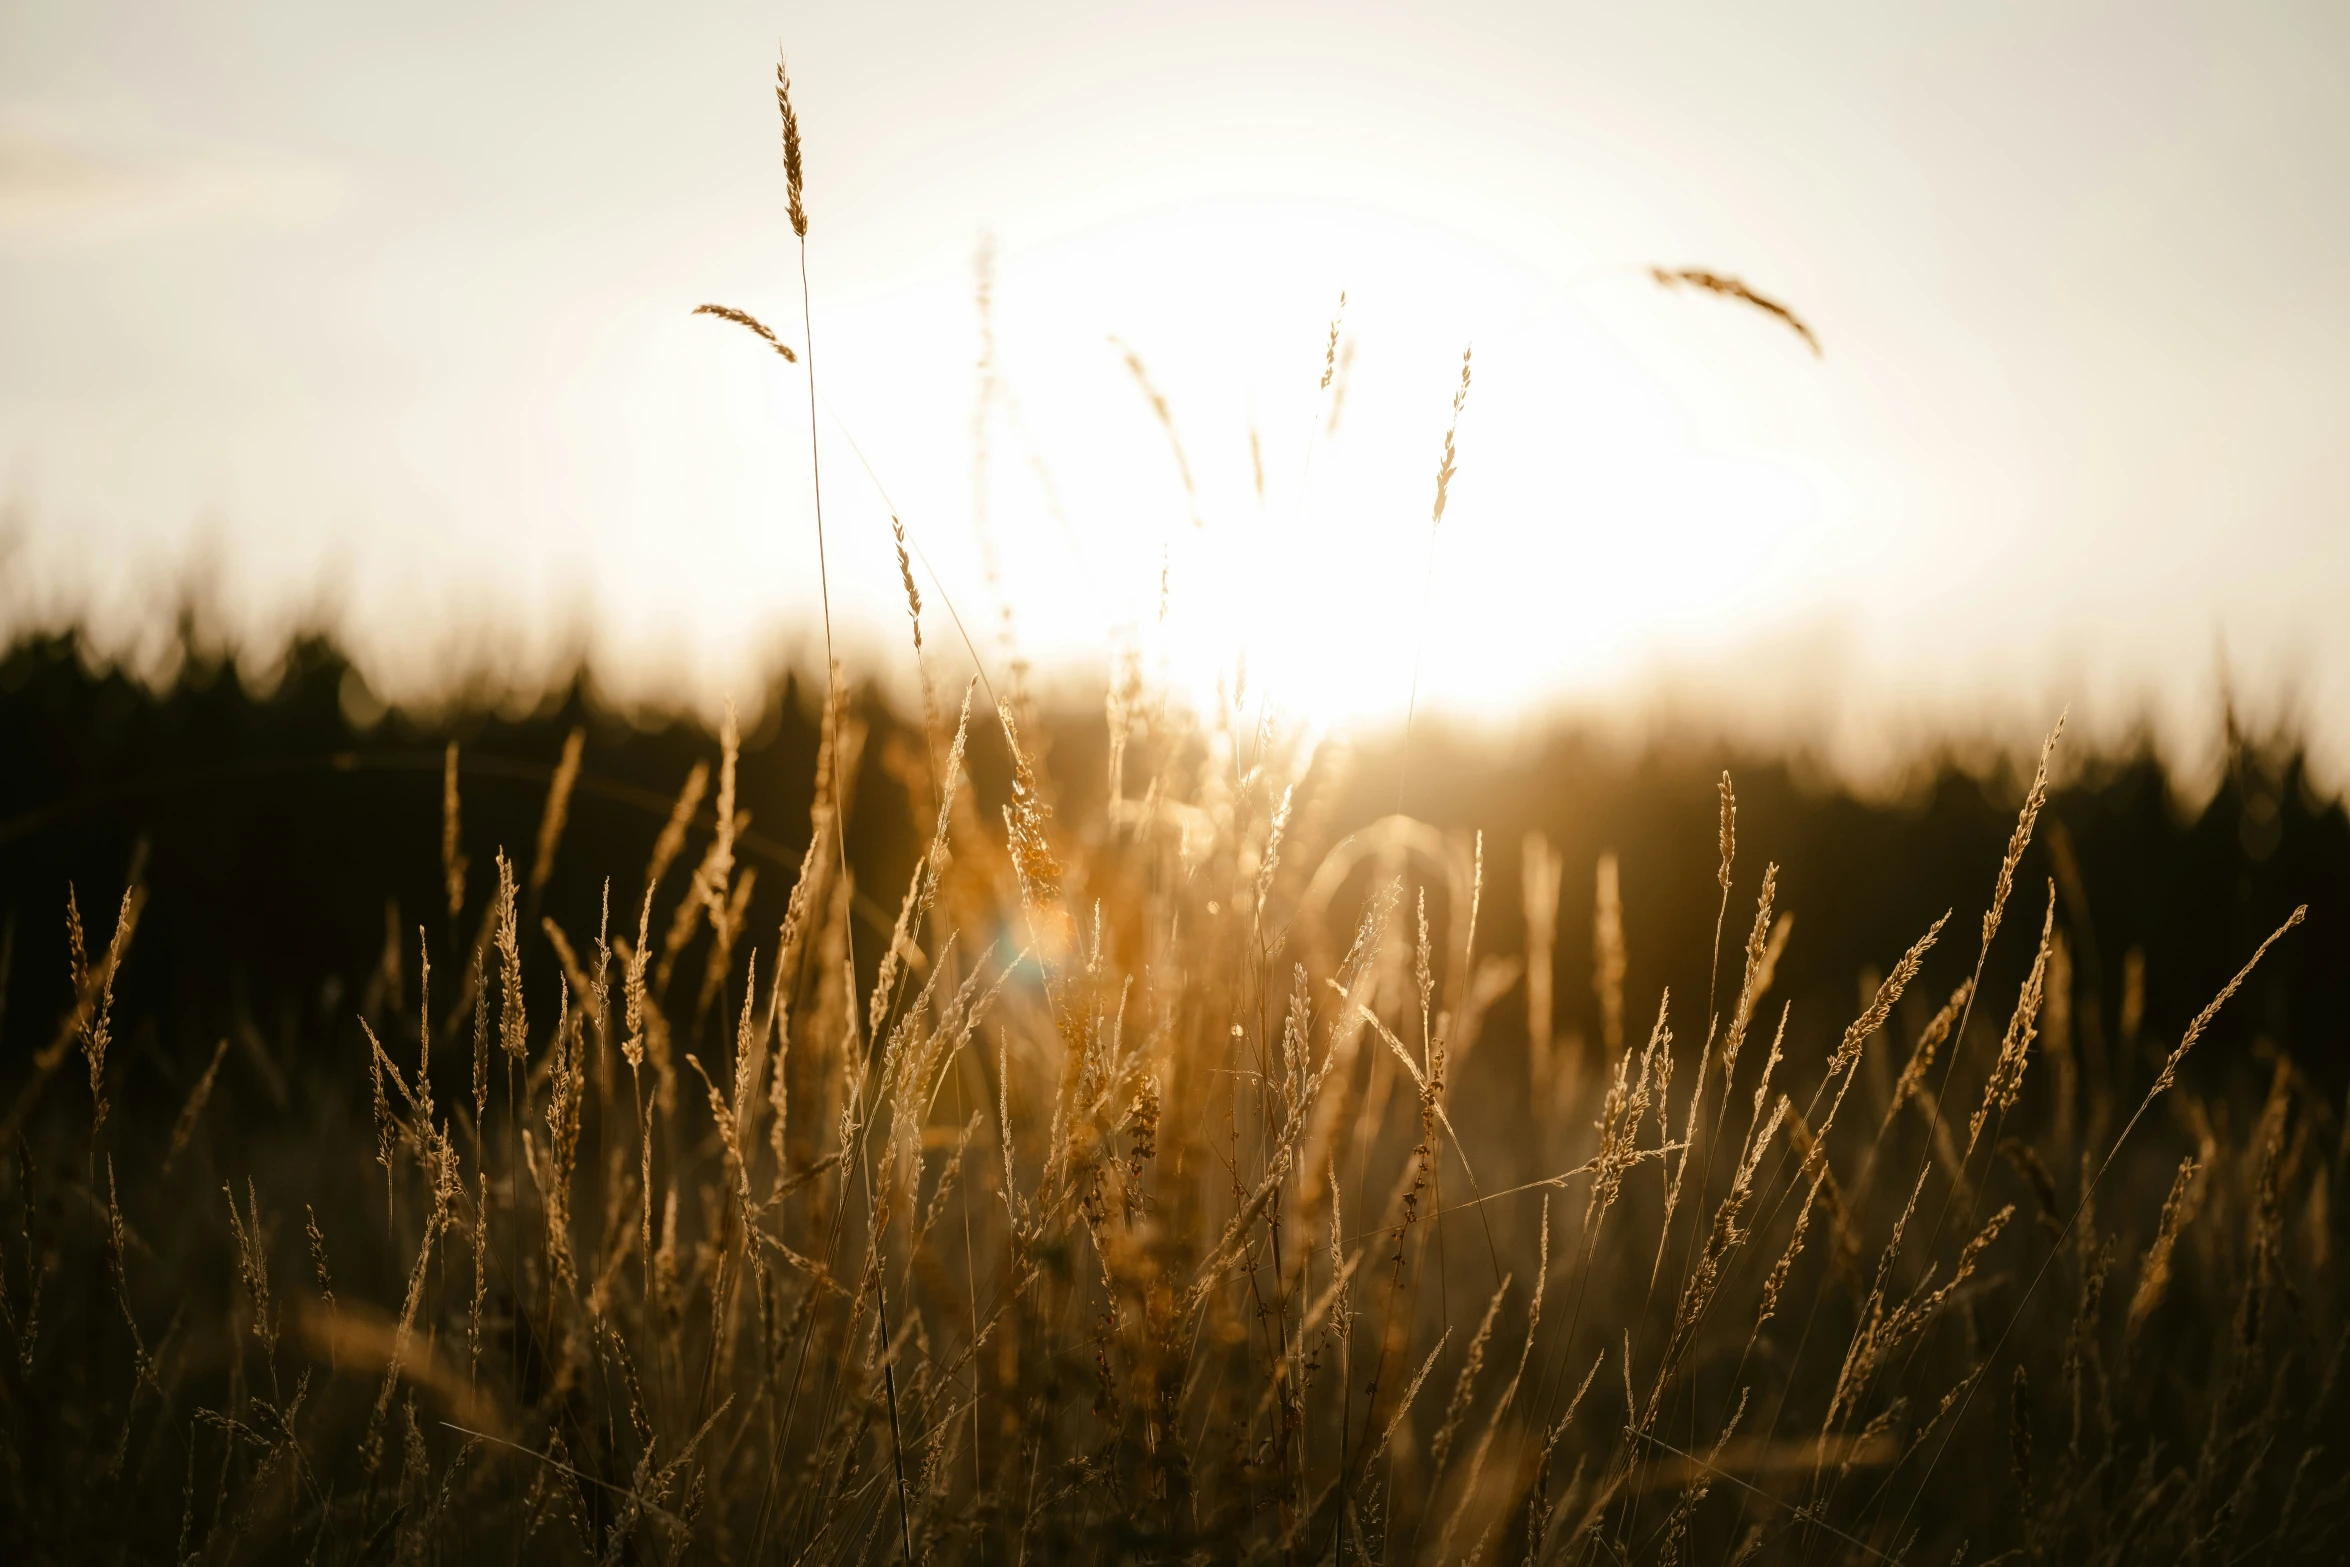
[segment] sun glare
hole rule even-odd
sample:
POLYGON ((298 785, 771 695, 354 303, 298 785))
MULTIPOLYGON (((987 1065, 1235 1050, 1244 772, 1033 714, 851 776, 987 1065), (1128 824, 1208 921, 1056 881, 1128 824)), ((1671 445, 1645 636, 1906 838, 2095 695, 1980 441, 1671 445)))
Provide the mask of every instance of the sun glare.
MULTIPOLYGON (((1647 288, 1635 267, 1588 268, 1581 283, 1424 224, 1364 212, 1256 202, 1188 207, 1003 251, 993 258, 985 369, 974 277, 946 277, 848 299, 817 318, 827 403, 820 421, 837 595, 876 654, 904 665, 894 564, 876 542, 893 506, 923 549, 927 581, 985 664, 1018 656, 1048 669, 1098 662, 1103 648, 1123 646, 1197 696, 1246 681, 1282 710, 1328 722, 1393 720, 1414 699, 1490 715, 1609 681, 1661 649, 1726 642, 1753 631, 1775 577, 1798 569, 1823 528, 1821 486, 1788 462, 1711 447, 1681 396, 1587 301, 1647 288), (1443 441, 1465 349, 1475 350, 1448 511, 1431 517, 1443 441)), ((717 372, 719 418, 687 420, 671 453, 684 481, 645 492, 726 515, 722 537, 760 536, 780 575, 740 572, 723 618, 751 623, 811 557, 812 541, 775 537, 805 434, 805 383, 782 362, 714 333, 693 354, 717 372)), ((931 645, 968 662, 962 639, 935 629, 931 645)))

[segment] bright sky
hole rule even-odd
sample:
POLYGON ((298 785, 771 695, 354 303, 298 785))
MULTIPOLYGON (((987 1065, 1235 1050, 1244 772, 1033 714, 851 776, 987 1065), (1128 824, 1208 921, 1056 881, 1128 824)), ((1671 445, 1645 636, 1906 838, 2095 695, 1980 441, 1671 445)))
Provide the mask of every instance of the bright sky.
POLYGON ((1417 678, 1420 702, 1498 717, 1549 705, 1683 711, 1761 730, 1787 722, 1853 756, 1949 728, 2023 740, 2065 703, 2093 733, 2151 718, 2176 741, 2208 735, 2222 657, 2241 693, 2305 713, 2338 765, 2350 750, 2350 12, 2339 6, 1060 5, 118 5, 11 0, 0 19, 0 608, 11 626, 86 615, 108 647, 150 658, 174 595, 201 582, 233 633, 260 640, 327 604, 388 694, 421 692, 456 657, 527 671, 584 646, 620 696, 741 689, 776 651, 813 651, 807 383, 695 303, 738 305, 802 341, 769 73, 786 43, 806 138, 822 469, 837 621, 851 666, 902 683, 911 671, 884 508, 854 440, 920 546, 936 679, 961 679, 948 598, 993 664, 1000 583, 1023 651, 1047 668, 1096 667, 1115 638, 1207 689, 1246 651, 1251 686, 1323 719, 1395 717, 1417 678), (975 518, 975 250, 994 235, 998 396, 987 407, 985 528, 975 518), (1647 282, 1649 262, 1729 272, 1802 313, 1825 357, 1760 312, 1647 282), (1463 346, 1475 347, 1449 507, 1431 548, 1430 504, 1463 346), (1334 432, 1317 380, 1341 288, 1346 392, 1334 432), (1119 344, 1138 353, 1172 412, 1194 500, 1119 344))

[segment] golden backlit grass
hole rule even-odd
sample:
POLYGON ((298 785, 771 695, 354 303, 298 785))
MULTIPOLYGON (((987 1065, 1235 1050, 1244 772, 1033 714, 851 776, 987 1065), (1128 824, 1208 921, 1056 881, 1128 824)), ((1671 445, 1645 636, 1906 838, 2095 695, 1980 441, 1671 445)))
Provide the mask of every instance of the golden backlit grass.
MULTIPOLYGON (((2081 1058, 2051 984, 2064 937, 2044 913, 2012 1008, 1970 1019, 2029 845, 2044 781, 2028 795, 1973 952, 1948 956, 1941 921, 1909 943, 1821 1059, 1804 1059, 1771 1007, 1776 867, 1742 878, 1725 782, 1719 891, 1757 905, 1713 1008, 1644 997, 1644 1037, 1504 1045, 1515 1104, 1461 1102, 1453 1091, 1497 1001, 1556 961, 1542 920, 1521 953, 1483 950, 1484 845, 1394 817, 1333 845, 1305 809, 1333 779, 1298 742, 1145 703, 1122 714, 1122 787, 1094 820, 1062 822, 1011 721, 965 702, 921 804, 926 839, 877 960, 853 972, 833 781, 860 765, 863 726, 830 716, 806 856, 774 932, 739 929, 754 868, 734 865, 733 745, 691 774, 650 864, 595 909, 526 914, 561 840, 568 748, 527 878, 500 852, 469 951, 404 940, 361 1023, 367 1059, 326 1063, 282 1116, 220 1078, 221 1050, 168 1121, 108 1114, 113 974, 137 956, 135 883, 102 950, 78 940, 58 1037, 16 1097, 0 1492, 20 1544, 53 1555, 75 1539, 180 1559, 1274 1560, 1946 1560, 2019 1551, 2053 1560, 2323 1558, 2340 1536, 2343 1469, 2326 1454, 2340 1356, 2339 1121, 2285 1061, 2242 1129, 2177 1073, 2230 987, 2182 1030, 2129 1103, 2117 1061, 2081 1058), (992 827, 975 807, 964 757, 981 722, 1010 749, 1013 791, 992 827), (1956 962, 1957 984, 1931 1013, 1902 998, 1956 962), (469 979, 439 1012, 432 977, 454 965, 469 979), (67 1051, 89 1066, 87 1085, 50 1082, 67 1051)), ((1603 871, 1595 990, 1621 986, 1623 930, 1603 871)), ((1521 890, 1539 909, 1559 870, 1531 844, 1521 890)))
MULTIPOLYGON (((1977 922, 1893 933, 1852 1018, 1797 1019, 1772 987, 1793 927, 1773 866, 1740 866, 1733 781, 1721 779, 1714 951, 1671 955, 1691 992, 1631 996, 1620 867, 1596 863, 1588 1021, 1559 1007, 1561 858, 1536 834, 1512 864, 1401 811, 1342 838, 1329 826, 1344 767, 1236 705, 1194 714, 1126 666, 1111 684, 1102 806, 1066 812, 1027 711, 966 692, 951 724, 923 684, 923 744, 895 756, 920 848, 891 913, 845 847, 870 731, 829 682, 806 847, 779 923, 755 928, 733 717, 682 786, 643 871, 613 866, 594 907, 549 906, 584 741, 566 743, 524 876, 503 846, 470 878, 455 747, 446 756, 439 872, 451 938, 394 925, 344 1056, 270 1066, 267 1101, 221 1073, 225 1040, 175 1108, 110 1114, 115 988, 148 895, 135 865, 102 947, 65 891, 71 965, 55 1033, 9 1084, 0 1269, 0 1536, 22 1560, 1709 1562, 2338 1560, 2344 1534, 2342 1261, 2333 1221, 2350 1133, 2282 1052, 2258 1104, 2202 1097, 2181 1067, 2269 945, 2164 1049, 2133 969, 2119 1045, 2075 1035, 2076 982, 2054 895, 2020 878, 2046 797, 2052 733, 1977 922), (970 756, 1000 746, 1010 785, 993 819, 977 805, 970 756), (1521 947, 1498 952, 1479 914, 1516 879, 1521 947), (2026 974, 2011 1003, 1990 991, 2003 930, 2026 974)), ((779 68, 792 227, 807 242, 799 127, 779 68)), ((922 607, 900 522, 893 538, 920 661, 922 607)), ((1686 281, 1795 318, 1729 280, 1681 272, 1686 281)), ((795 359, 754 317, 705 306, 795 359)), ((1345 382, 1334 324, 1320 391, 1345 382)), ((1433 517, 1456 468, 1448 431, 1433 517)))

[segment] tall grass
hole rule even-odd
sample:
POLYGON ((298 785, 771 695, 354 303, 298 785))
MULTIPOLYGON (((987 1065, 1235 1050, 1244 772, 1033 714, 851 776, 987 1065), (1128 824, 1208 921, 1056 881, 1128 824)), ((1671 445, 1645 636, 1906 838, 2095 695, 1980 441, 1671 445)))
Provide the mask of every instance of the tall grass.
MULTIPOLYGON (((296 1074, 284 1106, 248 1095, 217 1045, 182 1104, 116 1107, 113 996, 149 894, 135 865, 103 942, 64 891, 72 961, 53 1034, 8 1085, 0 1269, 0 1531, 15 1559, 1466 1562, 2339 1560, 2348 1480, 2338 1452, 2345 1283, 2336 1223, 2350 1131, 2283 1053, 2256 1104, 2199 1095, 2186 1059, 2294 916, 2196 1017, 2127 1025, 2149 1056, 2073 1050, 2075 982, 2054 893, 2019 879, 2047 792, 2045 751, 1967 953, 1932 926, 1892 937, 1853 1017, 1797 1020, 1772 989, 1790 928, 1775 866, 1740 868, 1732 781, 1721 785, 1714 951, 1672 955, 1686 992, 1627 995, 1629 929, 1615 858, 1592 880, 1594 1032, 1558 1027, 1560 857, 1531 835, 1515 868, 1400 812, 1332 842, 1333 769, 1301 737, 1226 708, 1190 714, 1131 670, 1112 687, 1103 808, 1070 814, 1025 714, 964 699, 951 729, 925 707, 914 864, 891 911, 847 850, 869 724, 830 680, 804 854, 775 929, 754 928, 733 720, 689 776, 642 872, 614 866, 592 907, 551 899, 583 742, 566 743, 524 877, 499 845, 494 886, 470 883, 455 748, 443 776, 444 931, 394 929, 358 1017, 365 1055, 296 1074), (1463 1094, 1495 1009, 1522 986, 1527 1029, 1474 1079, 1506 1093, 1463 1094), (1494 952, 1479 911, 1516 875, 1524 948, 1494 952), (1001 755, 1010 784, 992 819, 977 803, 976 750, 1001 755), (1990 990, 2003 929, 2028 971, 2010 1005, 1990 990)), ((798 128, 779 72, 795 236, 806 241, 798 128)), ((920 659, 920 608, 901 523, 894 543, 920 659)))
MULTIPOLYGON (((109 1111, 112 975, 137 958, 135 882, 104 945, 83 937, 55 1033, 12 1093, 0 1475, 9 1537, 36 1557, 128 1553, 194 1559, 1141 1559, 1428 1560, 2329 1559, 2341 1537, 2344 1467, 2319 1443, 2339 1424, 2341 1120, 2282 1055, 2256 1106, 2204 1100, 2179 1073, 2231 985, 2146 1064, 2084 1058, 2077 1094, 2056 1091, 2055 918, 2025 927, 2035 955, 2014 1004, 1970 1017, 1984 963, 1921 932, 1818 1059, 1794 1048, 1773 984, 1776 867, 1741 875, 1724 811, 1721 879, 1758 905, 1712 1016, 1646 996, 1641 1040, 1559 1034, 1513 1062, 1523 1104, 1462 1103, 1454 1092, 1497 1001, 1557 960, 1541 920, 1523 953, 1480 950, 1483 848, 1397 817, 1333 845, 1305 809, 1330 772, 1284 734, 1142 702, 1124 713, 1127 797, 1068 822, 1013 723, 964 701, 881 956, 852 969, 836 784, 862 764, 862 721, 832 711, 806 852, 778 929, 739 930, 754 867, 733 864, 732 730, 717 757, 719 812, 697 766, 650 864, 591 909, 549 909, 535 941, 522 911, 561 845, 563 768, 526 878, 502 852, 457 951, 417 930, 362 1015, 367 1058, 337 1063, 282 1115, 210 1060, 182 1106, 109 1111), (1011 758, 1012 794, 989 827, 967 761, 979 728, 1011 758)), ((2020 899, 2037 787, 1988 890, 2020 899)), ((1532 907, 1556 896, 1558 866, 1538 842, 1523 861, 1532 907)), ((1600 918, 1599 985, 1621 984, 1621 915, 1600 918)))

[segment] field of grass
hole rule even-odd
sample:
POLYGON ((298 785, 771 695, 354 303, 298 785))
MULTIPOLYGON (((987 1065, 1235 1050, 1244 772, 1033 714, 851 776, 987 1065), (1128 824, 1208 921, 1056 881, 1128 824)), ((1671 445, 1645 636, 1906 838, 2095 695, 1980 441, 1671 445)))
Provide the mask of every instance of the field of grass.
MULTIPOLYGON (((10 1561, 1873 1562, 2340 1560, 2350 1536, 2344 1417, 2345 925, 2350 829, 2290 756, 2232 737, 2220 798, 2184 815, 2149 758, 2070 758, 2057 734, 2012 776, 1940 767, 1908 801, 1869 802, 1803 779, 1794 761, 1558 738, 1502 752, 1426 721, 1377 752, 1318 745, 1257 709, 1190 710, 1130 669, 1083 715, 973 684, 899 716, 874 697, 786 685, 739 729, 628 725, 573 693, 532 715, 368 716, 329 649, 299 646, 273 698, 200 654, 164 695, 85 669, 71 639, 25 642, 0 663, 0 1146, 0 1544, 10 1561)), ((792 225, 806 242, 797 124, 781 91, 792 225)), ((1733 280, 1692 270, 1683 282, 1801 321, 1733 280)), ((721 309, 810 375, 814 354, 721 309)), ((917 659, 923 608, 898 535, 917 659)))
MULTIPOLYGON (((2123 847, 2096 825, 2125 786, 2048 797, 2028 779, 2005 828, 1920 835, 1984 848, 1906 929, 1834 884, 1917 877, 1870 858, 1810 880, 1689 763, 1623 776, 1687 850, 1612 807, 1632 861, 1539 830, 1500 838, 1380 812, 1393 775, 1227 713, 1190 716, 1129 691, 1101 723, 948 712, 931 734, 862 706, 808 734, 773 712, 750 764, 730 741, 603 731, 627 764, 670 746, 691 770, 666 813, 548 722, 536 769, 379 732, 320 774, 182 768, 175 789, 11 818, 6 1036, 1 1495, 15 1559, 1446 1560, 2333 1559, 2343 1533, 2340 1070, 2289 1053, 2331 1039, 2312 928, 2235 940, 2197 1000, 2093 925, 2081 874, 2123 847), (347 941, 335 960, 214 975, 238 885, 277 879, 347 941), (381 771, 402 788, 258 838, 210 869, 183 841, 254 794, 316 798, 381 771), (129 847, 88 813, 157 831, 110 879, 24 857, 43 841, 129 847), (1829 963, 1808 958, 1803 885, 1847 909, 1829 963), (371 834, 412 856, 390 909, 378 883, 371 834), (777 799, 792 755, 805 822, 736 817, 777 799), (55 935, 33 931, 29 871, 72 870, 49 894, 55 935), (1638 874, 1695 881, 1662 900, 1638 874)), ((72 723, 97 732, 106 688, 29 651, 10 661, 16 723, 70 686, 72 723)), ((275 701, 184 702, 173 744, 192 756, 300 701, 300 678, 275 701)), ((1760 808, 1801 842, 1905 819, 1832 799, 1760 808)), ((2299 805, 2284 861, 2338 870, 2341 811, 2299 805)), ((169 706, 125 698, 116 747, 169 706)), ((279 907, 292 951, 322 945, 279 907)))

